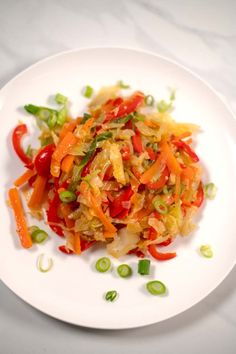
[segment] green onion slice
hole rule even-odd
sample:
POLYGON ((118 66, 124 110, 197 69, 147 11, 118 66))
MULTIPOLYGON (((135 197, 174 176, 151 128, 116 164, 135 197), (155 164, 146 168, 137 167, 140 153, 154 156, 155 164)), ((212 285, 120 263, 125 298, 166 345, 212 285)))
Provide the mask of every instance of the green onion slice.
POLYGON ((48 234, 43 230, 39 229, 35 229, 31 234, 32 241, 36 243, 41 243, 45 241, 48 237, 48 234))
POLYGON ((118 273, 120 277, 124 278, 129 277, 132 275, 132 270, 130 266, 126 264, 121 264, 119 267, 118 265, 117 272, 118 273))
POLYGON ((111 265, 111 262, 109 258, 107 257, 103 257, 99 259, 98 259, 95 265, 97 271, 102 273, 106 272, 110 269, 111 265))
POLYGON ((149 293, 153 295, 162 295, 166 293, 166 287, 161 281, 155 280, 153 281, 151 281, 146 284, 146 287, 149 293))
POLYGON ((68 100, 69 99, 65 96, 59 93, 57 93, 55 97, 55 101, 59 104, 66 104, 66 103, 68 100))
POLYGON ((35 225, 33 225, 29 227, 28 230, 30 234, 31 236, 33 232, 40 229, 39 228, 39 227, 35 225))
POLYGON ((167 205, 164 201, 160 199, 156 199, 155 201, 154 199, 153 205, 156 210, 161 214, 163 215, 167 214, 168 210, 168 206, 167 205))
POLYGON ((91 86, 87 85, 88 86, 85 86, 82 92, 84 96, 84 97, 88 98, 92 98, 91 97, 93 94, 93 88, 91 86))
POLYGON ((203 256, 207 258, 212 258, 213 256, 213 252, 210 246, 208 245, 202 245, 200 248, 200 252, 202 255, 203 256))
POLYGON ((169 110, 172 106, 172 103, 167 103, 166 101, 162 100, 158 102, 157 107, 157 108, 159 112, 165 112, 169 110))
POLYGON ((145 104, 148 106, 153 106, 154 105, 154 101, 155 101, 153 96, 152 95, 149 95, 145 96, 145 104))
POLYGON ((138 267, 138 273, 142 275, 149 275, 150 271, 150 260, 146 259, 142 259, 144 260, 139 260, 138 267))
POLYGON ((43 266, 44 260, 45 255, 43 254, 42 254, 38 257, 37 266, 40 272, 46 273, 46 272, 50 271, 53 266, 53 262, 52 258, 48 258, 48 259, 47 263, 48 261, 47 267, 43 266))
POLYGON ((59 193, 59 197, 61 201, 65 203, 69 203, 75 201, 76 199, 77 198, 75 193, 71 191, 67 190, 65 191, 63 191, 59 193))
POLYGON ((119 83, 117 83, 120 88, 125 89, 129 89, 130 87, 130 86, 126 84, 125 85, 121 79, 120 81, 117 82, 119 83))
POLYGON ((110 290, 112 291, 108 291, 105 295, 105 300, 108 301, 112 302, 117 298, 118 294, 116 290, 110 290))
POLYGON ((211 200, 215 198, 217 190, 217 188, 214 183, 209 183, 204 186, 204 191, 205 197, 211 200))
POLYGON ((83 120, 82 118, 81 124, 83 124, 89 119, 93 116, 92 115, 88 113, 84 113, 83 116, 83 120))

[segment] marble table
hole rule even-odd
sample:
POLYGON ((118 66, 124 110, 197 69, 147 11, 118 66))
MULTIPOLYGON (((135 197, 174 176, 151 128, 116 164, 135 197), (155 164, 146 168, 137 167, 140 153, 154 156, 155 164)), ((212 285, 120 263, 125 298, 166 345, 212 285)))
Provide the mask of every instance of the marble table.
MULTIPOLYGON (((235 20, 236 8, 236 1, 232 0, 121 0, 117 1, 101 0, 53 0, 49 1, 11 0, 6 1, 0 0, 0 87, 26 67, 44 57, 62 51, 80 47, 110 45, 147 49, 174 59, 190 68, 204 78, 220 93, 236 114, 236 24, 235 20)), ((229 275, 217 289, 200 303, 178 316, 158 324, 134 330, 116 331, 92 330, 69 325, 51 318, 30 307, 17 297, 0 282, 0 353, 4 354, 77 353, 173 353, 177 351, 181 353, 236 353, 236 288, 235 284, 236 268, 229 275)))

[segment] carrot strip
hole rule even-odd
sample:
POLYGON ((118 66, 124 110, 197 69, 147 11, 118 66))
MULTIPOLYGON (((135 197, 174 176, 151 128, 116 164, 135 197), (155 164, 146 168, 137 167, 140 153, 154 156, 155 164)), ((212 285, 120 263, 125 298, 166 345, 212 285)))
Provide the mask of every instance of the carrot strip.
POLYGON ((59 143, 56 148, 52 156, 52 158, 58 162, 62 162, 61 161, 69 152, 72 146, 76 144, 77 140, 73 133, 72 132, 68 132, 65 136, 59 143))
POLYGON ((80 254, 81 252, 81 240, 79 232, 75 232, 74 237, 74 251, 76 254, 80 254))
POLYGON ((32 208, 34 209, 39 208, 43 200, 45 187, 47 182, 47 177, 41 176, 38 175, 35 181, 34 188, 33 192, 30 199, 28 203, 29 208, 32 208))
POLYGON ((24 172, 20 177, 15 180, 14 185, 17 187, 19 187, 26 183, 28 180, 36 174, 34 170, 28 170, 24 172))
POLYGON ((15 188, 11 188, 9 191, 9 198, 11 206, 14 212, 15 219, 17 228, 17 232, 19 236, 21 244, 24 248, 30 248, 32 245, 32 240, 28 231, 27 225, 25 217, 23 208, 18 190, 15 188))
POLYGON ((168 143, 164 140, 160 145, 160 148, 162 153, 166 160, 168 169, 173 173, 177 175, 178 175, 181 173, 182 169, 179 163, 175 157, 168 143))
POLYGON ((71 170, 73 166, 74 158, 74 156, 72 155, 66 155, 62 161, 61 166, 61 170, 66 173, 68 174, 71 170))
POLYGON ((64 124, 62 130, 61 128, 60 136, 60 140, 61 140, 66 136, 68 132, 73 132, 73 131, 78 123, 77 120, 72 120, 69 122, 64 124))
POLYGON ((141 183, 146 184, 152 180, 152 179, 161 168, 166 159, 166 158, 162 152, 157 159, 149 169, 144 172, 141 176, 140 181, 141 183))
POLYGON ((179 140, 180 140, 188 137, 192 135, 192 133, 187 131, 177 136, 174 137, 179 140))
POLYGON ((175 190, 174 199, 176 203, 179 199, 180 195, 180 175, 176 175, 175 190))
POLYGON ((60 206, 60 210, 65 221, 67 227, 69 228, 73 228, 75 223, 74 220, 70 219, 68 216, 71 214, 72 210, 71 206, 67 204, 62 203, 60 206))
POLYGON ((144 120, 144 124, 149 127, 152 128, 156 128, 160 125, 152 121, 148 120, 144 120))

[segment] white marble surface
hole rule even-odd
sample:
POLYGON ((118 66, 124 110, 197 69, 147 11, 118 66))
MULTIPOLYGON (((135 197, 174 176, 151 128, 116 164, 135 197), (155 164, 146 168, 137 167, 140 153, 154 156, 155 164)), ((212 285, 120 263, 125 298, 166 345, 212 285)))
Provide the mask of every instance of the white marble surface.
MULTIPOLYGON (((236 20, 236 0, 126 0, 113 1, 105 0, 54 0, 50 1, 8 0, 0 0, 0 87, 20 71, 41 58, 68 49, 88 46, 113 45, 147 49, 174 59, 186 65, 204 78, 223 95, 236 114, 236 20)), ((0 283, 0 353, 6 354, 17 353, 64 353, 151 353, 173 353, 177 351, 183 353, 236 353, 236 288, 235 283, 236 269, 234 269, 222 284, 208 297, 193 308, 174 318, 158 324, 141 329, 112 332, 91 330, 68 325, 45 316, 24 303, 0 283)))

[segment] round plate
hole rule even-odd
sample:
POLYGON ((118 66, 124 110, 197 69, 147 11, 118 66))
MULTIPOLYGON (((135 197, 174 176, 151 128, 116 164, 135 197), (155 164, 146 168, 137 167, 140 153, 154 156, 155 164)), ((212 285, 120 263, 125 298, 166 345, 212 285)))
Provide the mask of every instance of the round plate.
MULTIPOLYGON (((136 327, 158 322, 183 312, 201 300, 220 284, 235 264, 236 232, 234 223, 236 199, 235 181, 236 177, 236 159, 235 155, 236 123, 231 113, 216 93, 203 81, 184 67, 162 57, 150 53, 127 49, 113 48, 95 48, 66 52, 46 59, 34 65, 9 82, 0 92, 1 134, 0 144, 1 156, 1 185, 2 197, 0 202, 1 212, 0 226, 1 230, 0 251, 0 276, 3 282, 22 299, 36 308, 51 316, 74 324, 96 328, 118 329, 136 327), (109 273, 101 274, 94 271, 94 264, 97 259, 106 253, 105 249, 92 249, 79 256, 67 256, 57 250, 58 245, 63 244, 63 240, 50 232, 50 240, 43 245, 34 246, 31 250, 25 250, 20 247, 11 210, 6 206, 7 190, 24 169, 13 151, 11 144, 11 132, 19 120, 27 123, 31 134, 24 142, 36 141, 38 131, 33 117, 26 114, 23 109, 24 104, 31 103, 42 105, 52 104, 54 94, 61 92, 70 98, 72 115, 76 116, 86 111, 87 100, 81 95, 81 89, 88 84, 98 90, 101 86, 111 85, 120 80, 130 84, 133 90, 140 90, 159 99, 169 97, 168 87, 177 88, 174 116, 177 121, 197 123, 202 129, 197 137, 196 150, 204 167, 204 182, 212 181, 219 187, 215 200, 206 203, 197 222, 199 228, 188 238, 179 237, 173 245, 167 247, 168 251, 175 249, 178 255, 175 259, 165 262, 156 262, 152 260, 151 275, 145 277, 137 274, 138 259, 133 256, 124 257, 120 260, 112 259, 113 269, 109 273), (149 295, 144 284, 152 279, 158 279, 165 283, 168 289, 168 295, 161 297, 149 295), (42 253, 54 259, 54 266, 50 272, 41 274, 36 267, 36 259, 42 253), (129 279, 119 278, 116 273, 116 266, 126 261, 133 267, 133 276, 129 279), (204 259, 197 250, 201 244, 210 244, 214 252, 213 259, 204 259), (115 302, 109 303, 104 300, 104 292, 115 288, 120 295, 115 302)), ((42 224, 43 229, 48 229, 42 224)))

